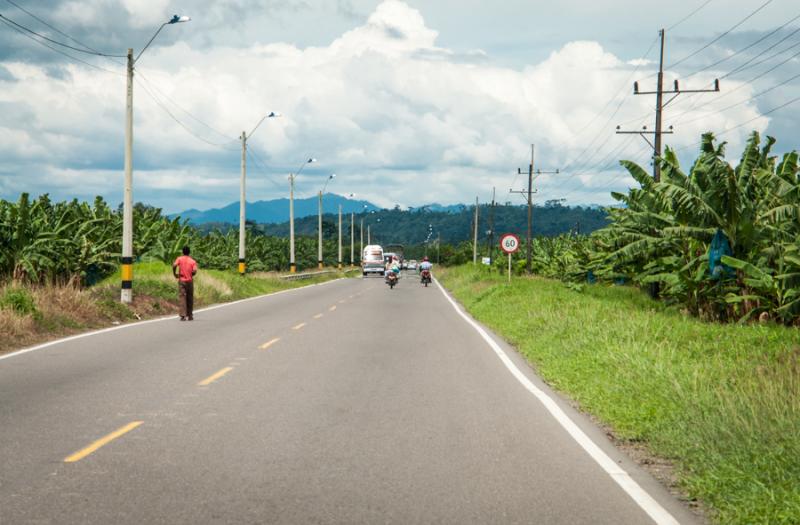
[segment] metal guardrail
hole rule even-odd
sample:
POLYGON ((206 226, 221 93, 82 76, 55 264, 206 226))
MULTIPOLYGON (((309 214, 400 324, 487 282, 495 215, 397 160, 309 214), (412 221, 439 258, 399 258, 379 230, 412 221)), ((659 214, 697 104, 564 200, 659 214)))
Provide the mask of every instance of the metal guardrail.
POLYGON ((308 272, 292 274, 281 276, 280 275, 280 279, 291 280, 295 280, 308 279, 318 275, 321 275, 333 273, 338 273, 338 270, 321 270, 323 271, 308 272))
MULTIPOLYGON (((299 273, 295 274, 284 275, 279 277, 280 279, 291 280, 295 280, 308 279, 320 275, 336 273, 340 273, 339 270, 322 270, 320 271, 299 273)), ((345 274, 356 271, 360 271, 360 266, 355 268, 346 268, 341 271, 345 274)))

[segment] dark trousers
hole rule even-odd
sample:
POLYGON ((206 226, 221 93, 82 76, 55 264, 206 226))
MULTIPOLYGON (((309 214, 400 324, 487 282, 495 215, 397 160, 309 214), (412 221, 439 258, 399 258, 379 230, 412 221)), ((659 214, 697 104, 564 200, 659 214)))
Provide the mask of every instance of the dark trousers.
POLYGON ((193 317, 193 281, 179 281, 179 288, 180 310, 180 317, 193 317))

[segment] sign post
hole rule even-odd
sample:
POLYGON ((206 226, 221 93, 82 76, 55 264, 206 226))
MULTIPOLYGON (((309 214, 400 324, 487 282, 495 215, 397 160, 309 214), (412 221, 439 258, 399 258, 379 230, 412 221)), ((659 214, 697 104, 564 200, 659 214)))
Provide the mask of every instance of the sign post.
POLYGON ((503 252, 507 254, 508 258, 508 281, 511 282, 511 270, 512 254, 518 251, 520 244, 519 237, 514 234, 509 233, 501 235, 500 239, 500 247, 503 252))

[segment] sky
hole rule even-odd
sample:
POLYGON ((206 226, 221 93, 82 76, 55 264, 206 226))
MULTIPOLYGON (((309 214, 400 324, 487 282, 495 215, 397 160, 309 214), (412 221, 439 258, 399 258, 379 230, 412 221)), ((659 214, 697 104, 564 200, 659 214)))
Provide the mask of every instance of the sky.
POLYGON ((650 169, 652 150, 640 135, 614 133, 654 127, 655 96, 632 94, 635 80, 643 92, 655 89, 660 28, 666 28, 665 78, 668 88, 678 78, 681 89, 709 89, 719 77, 720 93, 680 94, 665 108, 664 124, 674 129, 663 141, 676 150, 686 170, 696 155, 701 134, 711 130, 727 143, 728 157, 734 164, 752 130, 777 137, 776 154, 798 149, 800 34, 800 7, 795 0, 603 0, 499 0, 226 0, 179 2, 168 0, 0 0, 0 163, 0 198, 16 200, 22 191, 58 199, 90 200, 99 194, 115 205, 122 200, 126 77, 124 58, 98 56, 95 52, 123 57, 129 47, 137 54, 162 23, 175 14, 192 16, 191 22, 166 26, 136 63, 134 90, 134 199, 173 212, 221 207, 239 199, 242 131, 249 134, 264 115, 274 110, 282 116, 265 120, 247 140, 247 200, 254 201, 288 196, 287 176, 311 157, 318 159, 297 177, 296 195, 309 196, 318 192, 331 173, 337 174, 327 190, 368 200, 384 207, 490 201, 495 187, 498 202, 524 202, 508 189, 523 189, 533 144, 536 176, 536 202, 565 198, 566 204, 612 204, 610 193, 636 184, 618 164, 624 158, 650 169), (57 42, 49 42, 14 26, 9 20, 57 42))

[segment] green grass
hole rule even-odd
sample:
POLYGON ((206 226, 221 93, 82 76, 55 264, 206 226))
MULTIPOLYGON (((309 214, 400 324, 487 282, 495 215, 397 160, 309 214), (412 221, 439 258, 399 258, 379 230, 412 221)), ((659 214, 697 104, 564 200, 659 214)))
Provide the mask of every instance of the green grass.
POLYGON ((724 325, 703 323, 666 307, 633 288, 596 285, 573 291, 558 282, 537 278, 515 278, 509 286, 504 277, 486 269, 467 266, 441 271, 436 276, 477 319, 481 320, 519 349, 549 383, 576 400, 582 408, 613 428, 619 438, 643 443, 655 454, 674 461, 684 490, 709 506, 713 519, 721 523, 800 523, 800 331, 775 325, 724 325))
MULTIPOLYGON (((160 262, 134 264, 133 305, 120 304, 120 272, 110 276, 95 286, 82 290, 67 286, 45 286, 0 284, 0 353, 83 331, 136 320, 178 313, 178 288, 169 266, 160 262)), ((243 277, 234 272, 200 269, 195 281, 195 308, 242 299, 331 280, 346 275, 338 272, 300 280, 289 281, 281 279, 275 274, 248 274, 243 277)))
MULTIPOLYGON (((292 281, 281 279, 275 274, 247 274, 243 277, 234 271, 208 270, 200 269, 195 279, 195 308, 217 303, 228 302, 327 281, 343 275, 338 273, 326 274, 305 279, 292 281)), ((169 265, 159 262, 134 263, 133 289, 135 297, 142 295, 150 298, 177 304, 178 296, 177 284, 169 265)), ((96 288, 102 292, 108 291, 119 296, 120 274, 118 270, 98 284, 96 288)), ((152 301, 151 304, 163 308, 161 301, 152 301)))

